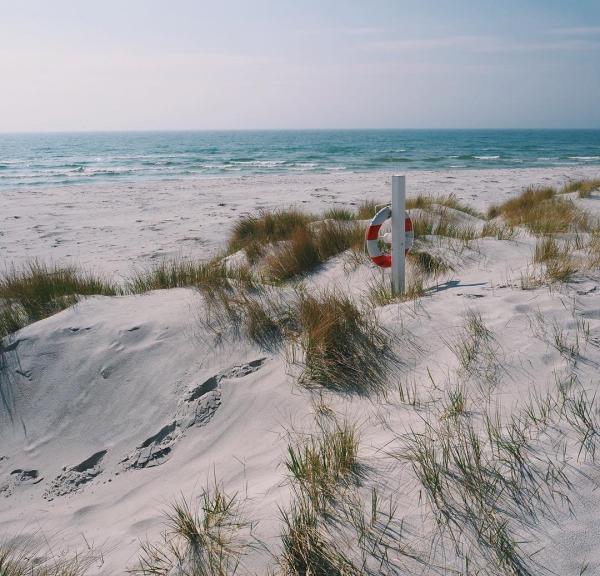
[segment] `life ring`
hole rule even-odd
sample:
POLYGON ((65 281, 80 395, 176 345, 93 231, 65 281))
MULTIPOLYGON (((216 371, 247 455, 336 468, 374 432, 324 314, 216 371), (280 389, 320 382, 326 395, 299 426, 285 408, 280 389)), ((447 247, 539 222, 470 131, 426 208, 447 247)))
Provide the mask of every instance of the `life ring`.
MULTIPOLYGON (((365 234, 367 250, 370 257, 375 265, 385 268, 391 267, 392 261, 392 254, 383 254, 380 249, 378 241, 379 239, 379 231, 382 225, 392 214, 390 206, 386 206, 377 212, 371 221, 370 225, 365 234)), ((413 244, 414 234, 412 221, 406 212, 405 215, 405 254, 408 253, 413 244)))

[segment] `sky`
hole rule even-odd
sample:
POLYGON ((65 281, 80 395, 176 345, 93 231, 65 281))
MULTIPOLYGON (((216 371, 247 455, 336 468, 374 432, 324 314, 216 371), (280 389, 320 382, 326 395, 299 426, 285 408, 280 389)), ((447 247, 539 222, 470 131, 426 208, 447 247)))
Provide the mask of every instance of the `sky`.
POLYGON ((0 132, 39 131, 201 129, 425 128, 600 128, 600 0, 211 0, 0 0, 0 132))

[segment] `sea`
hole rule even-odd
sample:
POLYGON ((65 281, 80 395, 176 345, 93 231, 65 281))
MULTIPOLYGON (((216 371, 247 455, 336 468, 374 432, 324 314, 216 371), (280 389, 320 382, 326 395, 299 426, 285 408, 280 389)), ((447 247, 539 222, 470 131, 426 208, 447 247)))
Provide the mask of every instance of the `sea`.
POLYGON ((0 134, 0 190, 36 187, 73 186, 95 182, 134 182, 142 180, 168 180, 308 172, 365 171, 455 170, 600 165, 600 130, 284 130, 278 131, 197 131, 0 134))

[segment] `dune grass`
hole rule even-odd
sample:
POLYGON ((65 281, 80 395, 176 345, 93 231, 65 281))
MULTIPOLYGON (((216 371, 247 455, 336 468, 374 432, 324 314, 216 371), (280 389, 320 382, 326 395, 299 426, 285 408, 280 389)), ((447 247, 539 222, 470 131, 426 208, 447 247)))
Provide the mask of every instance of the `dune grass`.
POLYGON ((388 203, 384 202, 371 200, 364 200, 357 205, 356 210, 356 218, 360 220, 372 219, 376 212, 388 203))
POLYGON ((389 336, 381 326, 370 309, 360 309, 349 296, 337 290, 310 293, 299 292, 297 305, 300 333, 298 339, 300 347, 304 354, 302 361, 303 371, 299 382, 307 387, 320 386, 340 392, 364 394, 380 390, 385 386, 385 378, 394 361, 389 348, 389 336))
POLYGON ((412 250, 407 254, 407 259, 418 271, 426 276, 430 276, 437 277, 450 269, 450 267, 441 257, 422 249, 418 249, 412 250))
POLYGON ((48 317, 75 304, 82 297, 96 295, 115 295, 119 293, 119 288, 105 279, 73 266, 46 265, 37 261, 33 261, 20 268, 13 267, 4 272, 0 277, 0 338, 31 323, 48 317))
POLYGON ((356 214, 352 211, 346 208, 338 207, 333 207, 324 211, 322 217, 325 219, 329 219, 339 221, 350 221, 356 219, 356 214))
POLYGON ((493 218, 501 215, 509 226, 522 226, 528 229, 532 234, 539 235, 559 233, 587 229, 587 219, 584 213, 579 210, 572 201, 559 196, 553 187, 528 187, 522 194, 488 210, 488 217, 493 218))
POLYGON ((297 228, 286 242, 276 248, 274 252, 266 258, 266 275, 272 280, 278 282, 283 282, 314 270, 322 261, 315 236, 308 228, 297 228))
POLYGON ((167 289, 182 287, 212 288, 221 287, 227 284, 230 276, 226 267, 223 263, 217 260, 206 262, 199 262, 181 259, 166 259, 145 270, 136 272, 126 281, 125 291, 129 293, 144 293, 152 290, 167 289))
POLYGON ((578 268, 577 263, 572 253, 574 248, 570 241, 559 241, 550 235, 537 239, 533 260, 534 264, 543 265, 543 270, 542 277, 539 278, 540 282, 544 281, 551 282, 563 282, 568 281, 578 268))
POLYGON ((308 273, 329 259, 352 248, 359 249, 364 243, 364 231, 356 222, 326 220, 308 227, 298 227, 287 241, 278 245, 266 259, 266 276, 271 280, 277 282, 283 282, 308 273))
POLYGON ((587 198, 591 197, 591 193, 595 191, 600 191, 600 179, 580 179, 565 184, 561 190, 561 193, 570 193, 577 192, 579 198, 587 198))
POLYGON ((47 545, 49 549, 36 545, 29 539, 18 538, 12 542, 8 541, 0 542, 0 576, 84 576, 98 560, 93 550, 89 550, 85 553, 79 553, 69 554, 63 550, 59 555, 47 545))
POLYGON ((444 208, 436 212, 425 212, 412 217, 413 227, 415 239, 433 235, 441 237, 453 238, 467 243, 482 236, 474 226, 458 222, 453 214, 444 208))
POLYGON ((308 224, 317 218, 297 209, 280 210, 264 210, 255 215, 246 216, 238 220, 233 229, 228 242, 228 251, 232 253, 251 246, 251 250, 256 250, 258 245, 263 245, 289 239, 297 228, 306 228, 308 224))
POLYGON ((358 447, 358 432, 355 425, 343 420, 327 427, 322 427, 319 435, 302 438, 295 443, 288 446, 288 456, 285 464, 295 483, 299 485, 310 500, 313 507, 319 511, 325 511, 335 495, 338 485, 348 482, 358 471, 357 455, 358 447))
POLYGON ((281 538, 282 542, 282 555, 279 563, 283 574, 289 576, 357 576, 361 574, 347 558, 347 554, 339 549, 328 535, 322 518, 306 496, 300 492, 296 496, 289 510, 280 510, 284 528, 281 538))
POLYGON ((199 576, 233 576, 240 566, 243 558, 250 546, 247 540, 247 534, 253 527, 244 519, 240 500, 236 494, 229 496, 215 480, 214 486, 203 491, 196 505, 182 497, 174 502, 165 513, 166 528, 159 543, 142 542, 137 566, 128 572, 142 576, 168 575, 174 572, 199 576))
POLYGON ((406 200, 406 210, 415 209, 430 210, 436 205, 445 207, 465 213, 478 218, 484 218, 483 214, 467 204, 459 200, 453 193, 447 196, 441 196, 419 195, 415 197, 408 197, 406 200))

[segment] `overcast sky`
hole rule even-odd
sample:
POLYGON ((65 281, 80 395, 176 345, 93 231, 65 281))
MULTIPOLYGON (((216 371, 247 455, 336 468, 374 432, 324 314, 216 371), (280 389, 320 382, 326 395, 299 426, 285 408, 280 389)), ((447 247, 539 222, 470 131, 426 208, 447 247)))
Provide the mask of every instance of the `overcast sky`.
POLYGON ((600 128, 600 0, 211 0, 0 0, 0 131, 297 128, 388 128, 565 127, 600 128))

